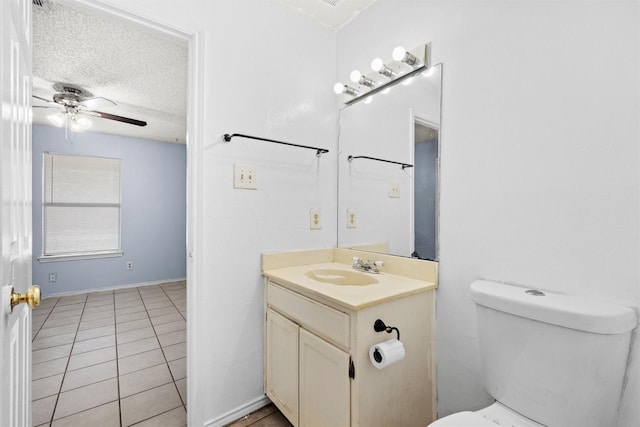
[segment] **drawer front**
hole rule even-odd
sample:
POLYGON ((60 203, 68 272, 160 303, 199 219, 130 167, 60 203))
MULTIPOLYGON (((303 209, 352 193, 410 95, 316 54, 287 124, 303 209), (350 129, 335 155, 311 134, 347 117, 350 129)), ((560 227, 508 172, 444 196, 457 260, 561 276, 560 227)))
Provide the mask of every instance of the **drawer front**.
POLYGON ((317 302, 268 281, 267 288, 267 305, 289 318, 303 327, 341 348, 348 350, 349 346, 350 331, 349 324, 349 315, 317 302))

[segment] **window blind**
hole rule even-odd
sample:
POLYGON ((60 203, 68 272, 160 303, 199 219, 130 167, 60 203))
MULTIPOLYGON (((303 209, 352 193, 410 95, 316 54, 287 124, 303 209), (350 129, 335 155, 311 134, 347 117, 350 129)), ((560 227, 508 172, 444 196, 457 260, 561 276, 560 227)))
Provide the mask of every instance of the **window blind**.
POLYGON ((43 256, 107 253, 120 251, 120 240, 121 160, 117 159, 44 153, 43 238, 43 256))

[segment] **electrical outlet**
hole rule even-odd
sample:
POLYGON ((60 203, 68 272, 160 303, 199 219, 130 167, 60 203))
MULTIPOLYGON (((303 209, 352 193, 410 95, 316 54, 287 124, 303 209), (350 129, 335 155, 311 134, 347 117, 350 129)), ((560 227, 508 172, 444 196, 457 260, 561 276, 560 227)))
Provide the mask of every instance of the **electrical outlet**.
POLYGON ((234 164, 234 188, 239 189, 246 189, 257 190, 257 178, 255 169, 253 166, 243 165, 234 164))
POLYGON ((321 210, 318 208, 313 208, 311 209, 310 210, 310 229, 313 230, 321 229, 321 210))
POLYGON ((132 270, 134 267, 134 265, 132 261, 128 261, 126 264, 126 269, 128 270, 132 270))
POLYGON ((400 191, 399 187, 400 187, 399 183, 391 183, 389 187, 389 197, 392 198, 399 198, 400 196, 400 191))
POLYGON ((357 217, 356 210, 354 209, 348 209, 347 212, 347 228, 356 228, 357 221, 357 217))
POLYGON ((51 283, 55 283, 57 280, 57 273, 50 273, 49 276, 49 282, 51 283))

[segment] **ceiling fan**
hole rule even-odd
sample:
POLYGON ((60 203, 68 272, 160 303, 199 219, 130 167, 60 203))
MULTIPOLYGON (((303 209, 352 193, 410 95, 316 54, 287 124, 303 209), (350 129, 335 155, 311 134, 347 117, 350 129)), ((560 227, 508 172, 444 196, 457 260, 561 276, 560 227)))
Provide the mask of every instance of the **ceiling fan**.
POLYGON ((91 121, 81 115, 87 115, 121 122, 138 126, 146 126, 147 122, 103 112, 96 110, 108 107, 115 106, 116 103, 108 99, 101 97, 95 97, 88 91, 76 85, 64 83, 55 83, 52 88, 59 92, 54 94, 51 100, 38 96, 32 95, 35 98, 55 106, 38 106, 34 105, 33 108, 53 108, 58 109, 63 116, 53 116, 50 120, 58 126, 63 126, 69 118, 73 129, 83 130, 91 126, 91 121))

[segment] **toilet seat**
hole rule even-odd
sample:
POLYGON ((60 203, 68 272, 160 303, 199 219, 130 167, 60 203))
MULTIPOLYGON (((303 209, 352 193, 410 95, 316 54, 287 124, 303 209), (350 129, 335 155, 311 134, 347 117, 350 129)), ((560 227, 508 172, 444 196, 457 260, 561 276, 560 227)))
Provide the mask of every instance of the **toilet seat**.
POLYGON ((429 425, 429 427, 494 427, 498 426, 521 427, 545 427, 538 423, 519 414, 500 403, 496 402, 489 406, 476 412, 466 411, 452 414, 437 420, 429 425))
POLYGON ((463 412, 455 413, 437 420, 429 425, 429 427, 446 427, 444 426, 453 427, 495 427, 499 425, 474 412, 465 411, 463 412))

